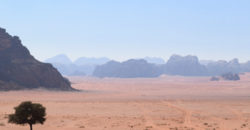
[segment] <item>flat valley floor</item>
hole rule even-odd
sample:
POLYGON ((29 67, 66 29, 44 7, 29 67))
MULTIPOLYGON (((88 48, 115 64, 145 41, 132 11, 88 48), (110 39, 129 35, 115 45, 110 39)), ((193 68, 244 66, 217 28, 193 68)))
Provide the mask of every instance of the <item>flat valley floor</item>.
POLYGON ((34 125, 33 130, 250 130, 250 74, 241 75, 241 81, 209 81, 209 77, 190 77, 164 76, 157 78, 148 78, 126 79, 108 78, 102 79, 87 77, 69 77, 74 88, 84 90, 81 92, 57 92, 42 90, 0 92, 0 130, 29 130, 28 125, 22 126, 7 123, 8 114, 15 112, 13 108, 23 101, 27 100, 43 104, 47 109, 47 120, 44 125, 34 125))

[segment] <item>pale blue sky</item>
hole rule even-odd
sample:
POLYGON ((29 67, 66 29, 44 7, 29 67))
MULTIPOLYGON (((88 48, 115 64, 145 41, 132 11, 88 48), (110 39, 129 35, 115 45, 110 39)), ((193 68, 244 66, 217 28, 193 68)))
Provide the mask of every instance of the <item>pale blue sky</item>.
POLYGON ((150 56, 162 57, 166 60, 173 54, 178 54, 185 55, 189 54, 196 55, 201 59, 224 59, 228 60, 236 57, 243 61, 250 60, 250 0, 112 0, 39 0, 0 0, 0 27, 6 28, 10 34, 20 36, 24 45, 28 47, 32 54, 39 59, 43 60, 58 54, 65 53, 73 59, 81 56, 94 57, 107 57, 118 60, 150 56))

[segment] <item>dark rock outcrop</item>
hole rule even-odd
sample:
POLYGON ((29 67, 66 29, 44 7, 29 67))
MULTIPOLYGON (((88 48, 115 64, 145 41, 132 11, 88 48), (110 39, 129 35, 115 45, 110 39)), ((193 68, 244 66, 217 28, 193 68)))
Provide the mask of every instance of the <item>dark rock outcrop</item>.
POLYGON ((226 73, 220 76, 225 80, 229 80, 234 81, 240 80, 240 76, 238 74, 234 73, 226 73))
POLYGON ((138 60, 133 59, 120 63, 121 62, 111 61, 103 65, 97 66, 93 74, 94 76, 99 77, 111 77, 128 78, 132 78, 143 77, 147 78, 152 77, 157 77, 161 74, 159 69, 160 68, 153 64, 151 64, 142 59, 138 60))
POLYGON ((75 90, 71 86, 69 81, 63 77, 61 75, 51 64, 42 63, 35 59, 30 53, 27 48, 22 45, 19 37, 9 35, 4 29, 0 28, 0 90, 14 90, 27 89, 42 88, 60 90, 75 90))
POLYGON ((219 77, 213 76, 210 78, 210 81, 219 81, 221 79, 219 77))

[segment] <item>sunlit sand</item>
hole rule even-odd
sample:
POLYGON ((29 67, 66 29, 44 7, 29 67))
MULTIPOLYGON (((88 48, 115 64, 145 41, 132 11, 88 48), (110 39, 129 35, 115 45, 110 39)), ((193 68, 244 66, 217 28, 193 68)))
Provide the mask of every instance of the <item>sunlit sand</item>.
POLYGON ((29 100, 43 104, 47 109, 47 120, 44 125, 34 125, 34 130, 80 130, 84 129, 89 130, 166 130, 170 129, 175 130, 236 130, 250 130, 250 74, 241 75, 241 81, 223 81, 213 82, 209 81, 209 77, 190 77, 168 76, 163 76, 159 78, 146 79, 142 78, 134 79, 119 79, 107 78, 103 79, 78 77, 69 77, 73 84, 72 87, 83 90, 82 92, 50 92, 45 90, 29 91, 20 91, 0 92, 0 130, 27 130, 29 126, 20 126, 7 123, 7 115, 14 112, 13 107, 17 106, 21 101, 29 100))

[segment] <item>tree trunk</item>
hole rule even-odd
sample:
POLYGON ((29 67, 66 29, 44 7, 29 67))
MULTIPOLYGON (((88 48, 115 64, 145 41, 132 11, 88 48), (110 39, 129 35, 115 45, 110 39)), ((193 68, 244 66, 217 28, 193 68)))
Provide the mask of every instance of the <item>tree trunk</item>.
POLYGON ((30 128, 30 130, 32 130, 32 124, 29 124, 30 128))

